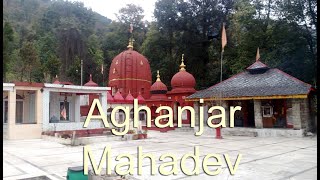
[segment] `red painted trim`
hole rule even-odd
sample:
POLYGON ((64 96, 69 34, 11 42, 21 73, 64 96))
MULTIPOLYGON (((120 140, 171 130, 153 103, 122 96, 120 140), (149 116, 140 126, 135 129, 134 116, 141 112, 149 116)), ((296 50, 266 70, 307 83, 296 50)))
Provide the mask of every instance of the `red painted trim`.
POLYGON ((24 82, 14 81, 13 84, 14 82, 15 86, 21 86, 36 87, 44 87, 44 83, 29 82, 24 82))
POLYGON ((60 84, 67 85, 75 85, 71 82, 60 82, 60 84))

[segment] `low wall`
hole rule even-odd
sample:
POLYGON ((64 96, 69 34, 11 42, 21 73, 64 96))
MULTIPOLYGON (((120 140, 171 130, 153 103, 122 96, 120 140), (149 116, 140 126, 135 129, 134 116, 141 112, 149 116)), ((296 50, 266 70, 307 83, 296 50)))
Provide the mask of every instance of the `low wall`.
MULTIPOLYGON (((250 128, 237 127, 233 128, 222 128, 221 131, 221 135, 224 136, 224 135, 231 136, 242 136, 261 137, 303 137, 304 135, 304 129, 297 130, 289 129, 263 128, 259 129, 255 128, 250 128)), ((204 127, 204 130, 203 135, 214 136, 216 135, 216 129, 208 127, 204 127)), ((198 131, 198 127, 195 127, 194 131, 196 132, 198 131)))
POLYGON ((101 120, 91 120, 87 128, 83 128, 84 122, 64 122, 54 123, 50 123, 42 130, 45 131, 59 131, 74 130, 91 129, 105 128, 101 120))
POLYGON ((115 141, 120 141, 121 139, 121 137, 120 136, 106 135, 97 136, 85 137, 76 137, 72 143, 72 138, 63 138, 54 136, 42 135, 42 139, 50 141, 55 142, 66 145, 74 145, 74 146, 91 144, 96 143, 106 142, 115 141))
POLYGON ((41 138, 42 128, 42 124, 10 124, 11 127, 9 128, 7 124, 7 139, 39 139, 41 138))

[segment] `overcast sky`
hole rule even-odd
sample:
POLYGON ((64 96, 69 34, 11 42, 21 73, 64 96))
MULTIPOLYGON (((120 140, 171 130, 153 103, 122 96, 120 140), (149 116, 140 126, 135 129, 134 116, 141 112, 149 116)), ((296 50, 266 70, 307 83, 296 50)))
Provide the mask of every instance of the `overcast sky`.
POLYGON ((138 5, 142 7, 144 11, 144 16, 145 14, 144 20, 152 21, 153 19, 154 3, 155 5, 156 0, 70 0, 72 1, 76 1, 83 2, 85 7, 91 8, 94 11, 113 20, 117 20, 116 19, 115 13, 118 13, 119 10, 127 4, 134 4, 138 5))

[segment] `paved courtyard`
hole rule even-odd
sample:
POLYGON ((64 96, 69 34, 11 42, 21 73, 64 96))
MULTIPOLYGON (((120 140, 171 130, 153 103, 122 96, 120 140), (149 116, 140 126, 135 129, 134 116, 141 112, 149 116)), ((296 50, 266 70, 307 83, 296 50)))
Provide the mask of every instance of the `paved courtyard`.
MULTIPOLYGON (((91 149, 95 156, 97 163, 100 159, 103 151, 106 145, 111 145, 112 151, 111 156, 113 157, 112 166, 116 165, 115 157, 120 154, 128 153, 137 158, 137 147, 142 146, 144 154, 149 153, 153 154, 157 159, 164 153, 170 153, 174 154, 179 158, 178 163, 178 175, 168 176, 159 176, 161 175, 150 176, 151 171, 149 158, 143 161, 142 176, 133 176, 138 179, 199 179, 203 180, 208 179, 244 179, 248 180, 263 179, 296 179, 311 180, 317 178, 317 137, 293 138, 286 138, 272 137, 268 138, 233 136, 227 136, 222 139, 216 139, 212 136, 202 136, 198 137, 194 136, 192 132, 175 132, 161 133, 149 131, 149 139, 144 140, 126 141, 113 141, 90 144, 91 149), (200 154, 200 174, 197 176, 188 176, 181 172, 180 165, 180 160, 183 155, 187 153, 194 153, 194 146, 199 146, 200 154), (220 174, 216 176, 210 176, 205 173, 202 168, 202 160, 204 156, 211 153, 221 155, 222 165, 222 170, 220 174), (223 154, 229 154, 232 164, 236 161, 238 153, 243 155, 235 175, 231 176, 224 160, 223 154)), ((4 180, 19 179, 41 176, 46 176, 53 180, 56 179, 66 179, 66 176, 68 167, 83 165, 83 146, 66 146, 61 144, 40 139, 30 140, 4 141, 4 180)), ((195 163, 191 160, 188 160, 186 166, 192 169, 195 163)), ((137 172, 137 163, 135 157, 134 162, 134 171, 137 172)), ((157 160, 156 168, 164 162, 157 160)))

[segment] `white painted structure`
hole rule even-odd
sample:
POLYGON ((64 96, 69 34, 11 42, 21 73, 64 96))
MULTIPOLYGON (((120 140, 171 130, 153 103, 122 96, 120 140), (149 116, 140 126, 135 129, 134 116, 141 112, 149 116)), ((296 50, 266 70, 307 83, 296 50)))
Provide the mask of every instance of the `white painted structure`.
MULTIPOLYGON (((42 132, 49 131, 54 131, 77 130, 83 129, 83 121, 81 121, 80 112, 80 102, 81 96, 85 96, 89 94, 94 94, 99 95, 100 102, 106 115, 107 113, 107 92, 111 87, 94 87, 70 85, 44 83, 36 83, 18 82, 16 83, 3 83, 3 131, 4 139, 24 139, 41 138, 42 132), (61 119, 61 104, 66 108, 67 119, 61 119)), ((104 127, 100 119, 96 121, 91 121, 87 129, 103 128, 104 127)))
MULTIPOLYGON (((107 90, 110 90, 110 87, 91 87, 70 85, 52 84, 45 83, 43 90, 43 107, 50 107, 43 109, 43 131, 55 131, 74 130, 78 130, 83 129, 83 123, 80 116, 80 106, 81 106, 80 102, 81 96, 86 96, 86 94, 98 94, 100 102, 106 115, 107 113, 107 90), (69 115, 68 120, 63 120, 65 121, 60 120, 60 103, 64 101, 65 97, 69 105, 69 115), (56 117, 58 120, 58 122, 54 122, 50 121, 56 117), (85 95, 78 95, 83 94, 85 95)), ((100 120, 96 122, 92 121, 86 129, 103 128, 104 126, 100 120)))

